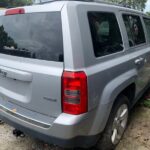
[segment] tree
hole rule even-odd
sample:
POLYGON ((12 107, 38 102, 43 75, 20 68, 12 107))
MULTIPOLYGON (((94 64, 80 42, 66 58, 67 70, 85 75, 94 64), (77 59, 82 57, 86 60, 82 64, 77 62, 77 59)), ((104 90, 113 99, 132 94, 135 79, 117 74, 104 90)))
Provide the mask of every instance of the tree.
POLYGON ((13 46, 15 48, 17 48, 17 45, 13 39, 13 38, 10 37, 5 31, 4 27, 2 26, 0 26, 0 42, 1 40, 0 45, 0 49, 2 50, 4 46, 12 47, 13 46))
POLYGON ((0 7, 15 7, 19 6, 28 5, 32 3, 32 0, 2 0, 0 3, 0 7))
POLYGON ((150 12, 146 12, 147 15, 150 16, 150 12))
POLYGON ((148 0, 104 0, 106 1, 110 1, 118 4, 122 4, 130 7, 134 9, 137 9, 143 11, 145 7, 145 5, 147 1, 148 0))

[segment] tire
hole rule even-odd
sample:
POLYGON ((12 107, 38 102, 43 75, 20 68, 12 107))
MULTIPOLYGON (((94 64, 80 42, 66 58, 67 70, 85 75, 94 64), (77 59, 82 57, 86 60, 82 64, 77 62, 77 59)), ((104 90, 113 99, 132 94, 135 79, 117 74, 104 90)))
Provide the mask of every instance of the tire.
POLYGON ((113 106, 112 110, 105 129, 102 135, 102 136, 98 142, 96 147, 97 147, 98 150, 114 150, 116 146, 117 146, 121 139, 127 126, 129 117, 129 101, 127 97, 123 95, 120 95, 116 100, 116 101, 113 106), (126 120, 121 120, 124 118, 126 120), (119 116, 121 117, 118 117, 119 116))

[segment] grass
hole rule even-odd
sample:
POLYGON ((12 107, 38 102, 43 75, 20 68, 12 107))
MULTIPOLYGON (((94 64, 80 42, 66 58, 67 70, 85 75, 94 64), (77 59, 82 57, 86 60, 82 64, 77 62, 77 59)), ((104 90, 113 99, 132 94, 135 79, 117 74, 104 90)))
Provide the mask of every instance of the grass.
POLYGON ((145 101, 144 99, 143 105, 146 107, 150 108, 150 99, 146 99, 145 101))

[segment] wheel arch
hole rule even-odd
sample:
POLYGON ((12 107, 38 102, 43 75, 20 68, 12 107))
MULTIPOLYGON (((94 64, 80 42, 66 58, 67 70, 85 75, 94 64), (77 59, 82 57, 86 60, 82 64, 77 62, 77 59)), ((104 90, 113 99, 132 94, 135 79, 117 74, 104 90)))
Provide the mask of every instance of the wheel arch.
POLYGON ((107 84, 104 89, 103 92, 102 96, 101 96, 99 104, 97 108, 92 129, 92 132, 94 129, 94 133, 100 133, 104 130, 109 118, 111 112, 114 104, 115 104, 116 101, 118 96, 121 94, 123 94, 128 97, 129 101, 132 103, 134 99, 136 90, 136 83, 135 83, 137 76, 137 72, 134 70, 130 70, 129 72, 125 73, 122 75, 116 78, 107 84), (132 93, 131 90, 134 90, 132 93))

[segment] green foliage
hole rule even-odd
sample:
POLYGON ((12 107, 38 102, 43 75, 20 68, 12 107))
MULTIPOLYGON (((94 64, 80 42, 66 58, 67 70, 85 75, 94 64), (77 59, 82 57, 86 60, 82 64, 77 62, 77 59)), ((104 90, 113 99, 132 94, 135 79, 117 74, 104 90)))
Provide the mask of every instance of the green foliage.
POLYGON ((137 9, 143 11, 145 7, 145 5, 147 1, 148 0, 105 0, 107 1, 111 1, 112 2, 121 4, 129 6, 132 8, 137 9))
POLYGON ((0 3, 0 7, 15 7, 19 6, 28 5, 32 3, 32 0, 1 0, 0 3))
POLYGON ((150 16, 150 12, 146 12, 147 15, 150 16))
POLYGON ((143 101, 144 106, 150 108, 150 100, 148 99, 149 100, 144 100, 144 103, 143 101))
POLYGON ((17 44, 15 42, 5 31, 3 26, 0 26, 0 42, 1 40, 0 45, 0 49, 3 49, 4 46, 10 47, 14 46, 12 47, 17 48, 17 44))

